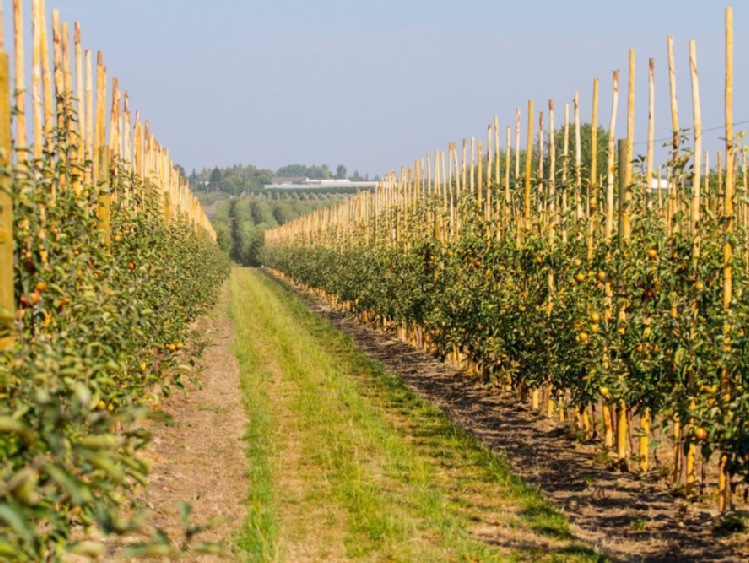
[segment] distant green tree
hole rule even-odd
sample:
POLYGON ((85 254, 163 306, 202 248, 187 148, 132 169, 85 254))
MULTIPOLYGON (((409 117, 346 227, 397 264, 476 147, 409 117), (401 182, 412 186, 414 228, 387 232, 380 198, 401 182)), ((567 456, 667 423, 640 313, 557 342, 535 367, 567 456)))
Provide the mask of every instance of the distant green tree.
POLYGON ((308 167, 304 165, 300 164, 289 164, 276 170, 276 175, 289 177, 296 176, 308 176, 308 167))
POLYGON ((238 176, 225 176, 217 183, 217 189, 220 191, 231 194, 235 196, 241 195, 244 186, 240 177, 238 176))
POLYGON ((200 188, 198 176, 196 171, 193 167, 193 169, 188 179, 189 184, 193 190, 199 190, 200 188))
POLYGON ((320 166, 314 165, 309 166, 300 164, 290 164, 280 168, 276 172, 276 176, 303 176, 312 179, 330 179, 333 177, 330 169, 326 163, 320 166))
POLYGON ((214 167, 213 171, 211 173, 209 182, 212 189, 218 189, 218 185, 222 178, 222 174, 218 167, 214 167))
POLYGON ((294 219, 299 215, 294 210, 289 200, 282 201, 275 204, 272 211, 274 219, 281 225, 294 219))
POLYGON ((337 167, 336 172, 336 179, 342 180, 347 178, 347 170, 345 166, 343 164, 339 164, 337 167))

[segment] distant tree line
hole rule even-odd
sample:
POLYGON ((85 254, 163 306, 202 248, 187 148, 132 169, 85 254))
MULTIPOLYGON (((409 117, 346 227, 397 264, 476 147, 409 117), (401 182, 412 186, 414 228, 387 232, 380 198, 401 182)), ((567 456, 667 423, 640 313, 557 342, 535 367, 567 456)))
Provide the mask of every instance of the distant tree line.
POLYGON ((187 178, 193 191, 200 192, 221 192, 231 195, 239 196, 244 193, 260 190, 272 183, 274 177, 304 177, 317 180, 342 179, 361 180, 369 180, 369 174, 362 176, 357 169, 349 177, 346 166, 339 164, 334 175, 326 163, 320 166, 316 165, 289 164, 276 170, 259 168, 254 165, 246 165, 236 164, 228 167, 223 167, 204 168, 198 171, 194 168, 188 177, 182 166, 177 166, 181 174, 187 178))
POLYGON ((245 197, 228 199, 218 202, 212 220, 218 239, 219 246, 228 253, 233 260, 244 266, 260 266, 260 252, 264 244, 265 230, 288 222, 322 207, 326 207, 339 202, 348 195, 335 192, 319 191, 309 193, 279 190, 275 195, 271 189, 268 193, 255 194, 245 197))
POLYGON ((198 172, 194 168, 188 178, 192 191, 200 191, 223 192, 230 195, 239 195, 249 190, 258 190, 271 183, 275 172, 270 169, 261 169, 253 165, 246 165, 236 164, 229 167, 219 168, 221 167, 205 168, 198 172))

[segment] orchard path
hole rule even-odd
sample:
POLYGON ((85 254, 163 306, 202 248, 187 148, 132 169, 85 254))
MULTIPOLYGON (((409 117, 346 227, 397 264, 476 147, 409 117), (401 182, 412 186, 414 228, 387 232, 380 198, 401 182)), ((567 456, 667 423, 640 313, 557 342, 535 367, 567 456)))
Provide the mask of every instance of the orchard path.
POLYGON ((181 499, 193 502, 198 523, 221 513, 229 517, 203 539, 227 542, 231 560, 268 561, 311 561, 386 560, 399 561, 504 560, 595 561, 604 555, 614 561, 733 561, 747 557, 742 537, 718 538, 710 533, 711 514, 670 499, 664 490, 640 482, 633 474, 614 473, 593 463, 593 451, 564 437, 558 427, 518 406, 515 402, 463 378, 434 359, 366 326, 256 269, 235 269, 217 308, 197 327, 213 339, 203 361, 202 389, 194 389, 186 399, 177 394, 164 404, 174 421, 155 430, 156 438, 150 452, 154 468, 149 498, 159 525, 175 531, 180 527, 176 510, 157 508, 181 499))

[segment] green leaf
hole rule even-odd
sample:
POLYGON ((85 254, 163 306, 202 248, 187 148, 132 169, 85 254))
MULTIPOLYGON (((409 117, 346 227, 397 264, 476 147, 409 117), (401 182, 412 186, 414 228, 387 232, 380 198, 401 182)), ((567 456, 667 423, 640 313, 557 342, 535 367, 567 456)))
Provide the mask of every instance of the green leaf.
POLYGON ((192 513, 192 508, 190 504, 181 500, 179 503, 179 511, 180 517, 184 526, 188 525, 190 517, 192 513))
POLYGON ((32 542, 34 535, 31 528, 21 512, 18 509, 7 504, 0 504, 0 520, 7 522, 16 534, 28 542, 32 542))
POLYGON ((92 498, 91 493, 87 486, 70 475, 63 469, 51 464, 46 464, 44 468, 50 477, 64 490, 70 495, 73 504, 79 505, 84 503, 91 502, 92 498))
POLYGON ((201 542, 192 546, 190 550, 191 552, 203 554, 212 554, 219 555, 224 557, 228 557, 229 553, 225 546, 221 544, 216 544, 201 542))
POLYGON ((78 555, 80 555, 91 558, 102 558, 106 553, 106 546, 102 543, 90 541, 82 541, 72 544, 68 549, 68 553, 78 555))
POLYGON ((90 435, 79 437, 75 443, 80 446, 93 450, 102 449, 113 449, 117 447, 121 444, 121 439, 117 435, 109 434, 103 434, 101 435, 90 435))
POLYGON ((21 435, 28 441, 34 441, 34 436, 30 430, 20 421, 8 416, 0 416, 0 432, 13 433, 21 435))
POLYGON ((0 556, 7 556, 9 560, 15 560, 20 559, 20 554, 17 548, 11 544, 3 540, 0 540, 0 556))
POLYGON ((120 482, 124 476, 124 472, 121 466, 110 456, 104 453, 98 453, 85 458, 96 467, 104 471, 116 482, 120 482))
POLYGON ((125 558, 142 557, 160 557, 174 555, 174 550, 170 545, 158 543, 156 544, 137 544, 129 547, 123 550, 122 554, 125 558))

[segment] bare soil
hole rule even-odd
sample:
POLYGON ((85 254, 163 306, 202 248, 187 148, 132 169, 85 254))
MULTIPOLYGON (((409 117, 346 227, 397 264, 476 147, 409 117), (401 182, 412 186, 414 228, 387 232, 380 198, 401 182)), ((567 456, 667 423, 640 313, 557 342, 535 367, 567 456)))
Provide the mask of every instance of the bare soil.
MULTIPOLYGON (((199 525, 219 518, 219 523, 197 536, 197 541, 230 544, 232 532, 243 520, 245 498, 247 493, 246 458, 242 441, 246 427, 246 417, 239 389, 239 367, 231 349, 235 337, 232 323, 228 316, 228 286, 224 286, 219 304, 209 314, 199 319, 194 328, 210 342, 199 362, 198 377, 188 384, 187 394, 177 391, 163 402, 163 410, 172 417, 170 422, 155 422, 151 429, 153 437, 146 454, 151 465, 150 482, 145 492, 145 500, 154 511, 149 521, 149 526, 157 526, 167 531, 172 538, 179 538, 182 530, 178 507, 180 500, 192 505, 193 523, 199 525)), ((208 556, 187 556, 181 560, 194 561, 211 561, 219 558, 208 556)))
MULTIPOLYGON (((749 560, 749 535, 743 532, 722 537, 713 532, 718 513, 708 505, 688 501, 674 495, 667 482, 654 473, 643 476, 633 472, 616 470, 598 461, 601 450, 595 445, 582 443, 569 437, 563 425, 557 421, 540 416, 513 395, 477 382, 429 355, 397 340, 390 334, 381 332, 334 308, 315 295, 295 289, 311 310, 327 318, 332 324, 352 338, 367 355, 383 364, 387 370, 400 376, 411 389, 440 408, 456 423, 492 449, 501 452, 516 472, 527 482, 538 486, 572 522, 574 534, 614 561, 734 561, 749 560)), ((489 530, 485 541, 492 542, 489 530)))
MULTIPOLYGON (((138 489, 133 499, 134 505, 149 510, 141 535, 101 538, 107 547, 108 559, 116 558, 124 547, 149 540, 149 535, 157 528, 166 532, 172 543, 179 546, 184 539, 184 529, 179 510, 180 501, 189 503, 192 509, 189 525, 204 525, 214 520, 214 525, 195 536, 192 543, 199 542, 222 544, 230 551, 234 529, 243 522, 247 485, 247 462, 242 441, 246 428, 246 417, 239 390, 239 366, 230 349, 235 337, 233 326, 228 316, 228 285, 224 285, 218 304, 211 313, 198 319, 193 327, 208 343, 193 375, 187 378, 185 391, 174 390, 170 397, 162 397, 158 408, 168 417, 148 421, 145 425, 153 437, 142 455, 151 468, 147 487, 138 489)), ((201 562, 226 560, 218 556, 186 552, 179 560, 201 562)), ((85 559, 72 557, 68 561, 81 561, 85 559)))

